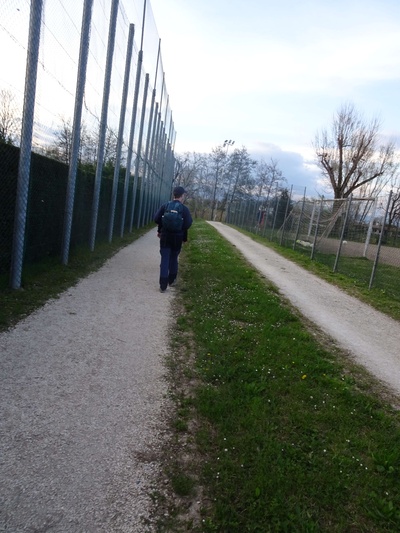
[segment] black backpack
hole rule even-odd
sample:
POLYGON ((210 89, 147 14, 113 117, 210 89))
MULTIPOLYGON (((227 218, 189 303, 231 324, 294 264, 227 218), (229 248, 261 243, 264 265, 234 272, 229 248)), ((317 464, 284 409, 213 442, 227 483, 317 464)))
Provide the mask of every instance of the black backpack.
POLYGON ((176 233, 181 231, 183 226, 183 206, 181 202, 177 201, 170 201, 166 206, 164 214, 162 217, 162 226, 165 231, 172 233, 176 233))

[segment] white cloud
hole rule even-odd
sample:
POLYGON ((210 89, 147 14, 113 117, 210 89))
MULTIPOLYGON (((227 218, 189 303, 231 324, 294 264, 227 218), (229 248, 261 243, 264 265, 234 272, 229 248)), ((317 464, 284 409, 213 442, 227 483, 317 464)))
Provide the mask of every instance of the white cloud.
POLYGON ((344 101, 351 101, 367 116, 381 115, 385 134, 399 133, 400 113, 396 88, 400 73, 400 3, 392 0, 337 0, 333 2, 285 0, 272 5, 254 0, 204 0, 200 3, 195 0, 151 0, 162 40, 163 58, 177 133, 177 151, 208 151, 228 137, 251 150, 261 150, 268 158, 268 146, 275 145, 291 176, 319 187, 317 172, 312 163, 313 152, 311 143, 318 129, 330 126, 334 113, 344 101))

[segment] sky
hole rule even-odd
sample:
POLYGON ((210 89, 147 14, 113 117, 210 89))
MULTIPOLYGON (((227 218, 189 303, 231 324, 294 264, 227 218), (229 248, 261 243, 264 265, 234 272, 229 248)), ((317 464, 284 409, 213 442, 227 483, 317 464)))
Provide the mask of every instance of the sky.
POLYGON ((227 139, 235 141, 234 148, 246 147, 252 157, 267 161, 276 160, 288 183, 300 188, 305 187, 309 196, 327 193, 315 163, 313 143, 317 132, 331 127, 334 114, 344 103, 352 103, 367 121, 377 117, 381 122, 382 139, 394 139, 400 147, 400 0, 200 0, 149 0, 161 42, 162 59, 176 133, 175 153, 194 152, 207 153, 227 139))

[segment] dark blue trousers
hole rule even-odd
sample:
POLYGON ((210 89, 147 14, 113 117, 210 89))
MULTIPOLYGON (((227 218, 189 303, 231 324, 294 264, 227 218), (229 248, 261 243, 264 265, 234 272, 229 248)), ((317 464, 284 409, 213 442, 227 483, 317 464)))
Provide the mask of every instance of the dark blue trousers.
POLYGON ((168 282, 171 283, 175 280, 178 272, 178 257, 181 250, 173 250, 168 247, 160 248, 161 261, 160 268, 160 278, 168 279, 168 282))
POLYGON ((182 245, 182 237, 180 234, 164 235, 162 233, 160 241, 160 253, 161 257, 160 270, 160 287, 163 291, 167 288, 168 284, 172 284, 176 279, 178 271, 178 258, 182 245))

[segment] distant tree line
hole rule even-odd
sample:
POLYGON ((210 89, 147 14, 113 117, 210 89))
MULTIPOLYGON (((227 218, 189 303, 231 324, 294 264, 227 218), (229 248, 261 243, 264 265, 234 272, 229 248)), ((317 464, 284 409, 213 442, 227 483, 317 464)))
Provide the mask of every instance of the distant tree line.
POLYGON ((17 109, 14 96, 12 92, 8 90, 2 89, 0 92, 0 142, 13 145, 16 144, 19 138, 20 120, 16 117, 18 117, 17 109))
MULTIPOLYGON (((61 123, 60 127, 55 134, 55 143, 45 149, 45 155, 65 163, 69 165, 71 156, 72 142, 72 126, 71 121, 61 117, 61 123)), ((97 162, 97 149, 99 141, 97 130, 95 133, 89 131, 84 122, 81 126, 81 130, 79 154, 79 166, 88 170, 95 170, 97 162)), ((105 144, 103 171, 111 176, 116 163, 117 151, 117 134, 112 128, 107 128, 105 144)))
POLYGON ((188 153, 177 155, 177 165, 176 182, 184 186, 190 193, 192 208, 196 216, 223 221, 234 203, 251 200, 260 205, 286 189, 286 179, 278 166, 278 162, 273 159, 256 161, 250 155, 246 147, 238 148, 229 153, 227 147, 221 145, 212 149, 210 154, 188 153))

